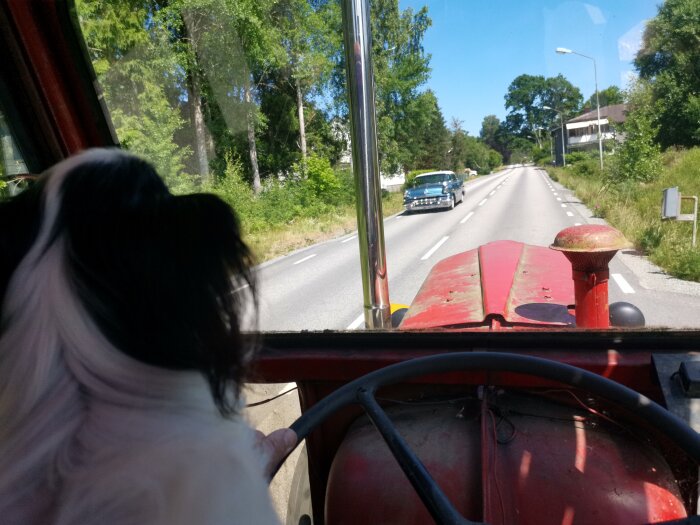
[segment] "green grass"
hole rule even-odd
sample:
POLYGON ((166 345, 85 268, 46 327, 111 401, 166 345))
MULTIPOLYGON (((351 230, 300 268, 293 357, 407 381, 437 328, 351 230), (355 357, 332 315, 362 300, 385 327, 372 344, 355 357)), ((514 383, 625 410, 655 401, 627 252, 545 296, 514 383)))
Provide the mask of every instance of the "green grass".
MULTIPOLYGON (((288 223, 273 225, 266 229, 257 228, 253 231, 246 227, 245 220, 243 222, 244 236, 259 263, 281 256, 294 250, 343 235, 357 229, 356 206, 347 204, 319 213, 315 216, 311 217, 304 216, 295 218, 288 223)), ((382 200, 383 204, 383 213, 385 217, 397 213, 403 209, 403 196, 401 192, 385 194, 382 200)))
MULTIPOLYGON (((700 147, 689 150, 669 150, 663 154, 663 169, 654 181, 648 183, 630 182, 612 185, 597 169, 591 170, 590 166, 577 164, 563 168, 546 168, 551 177, 573 190, 582 201, 597 215, 618 229, 656 264, 675 277, 687 280, 700 281, 700 248, 691 248, 692 222, 661 221, 662 190, 676 185, 683 196, 700 196, 700 147)), ((688 214, 691 210, 684 207, 682 211, 688 214)))

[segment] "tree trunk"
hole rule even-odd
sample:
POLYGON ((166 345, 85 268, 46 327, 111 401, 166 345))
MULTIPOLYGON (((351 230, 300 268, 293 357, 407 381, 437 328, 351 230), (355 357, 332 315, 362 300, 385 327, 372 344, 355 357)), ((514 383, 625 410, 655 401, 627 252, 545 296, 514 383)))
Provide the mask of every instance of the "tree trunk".
POLYGON ((303 104, 303 98, 302 91, 300 85, 300 83, 297 79, 296 86, 297 96, 298 114, 299 126, 300 142, 300 146, 303 160, 307 158, 307 149, 305 129, 304 111, 303 104))
POLYGON ((193 72, 188 77, 190 104, 195 134, 195 150, 201 183, 206 184, 209 182, 209 165, 207 147, 207 134, 204 119, 200 89, 193 72))
POLYGON ((258 164, 256 144, 254 122, 254 118, 251 99, 250 86, 246 84, 244 87, 244 98, 247 108, 247 131, 249 147, 249 152, 253 177, 253 189, 255 194, 259 194, 261 190, 261 184, 258 164))

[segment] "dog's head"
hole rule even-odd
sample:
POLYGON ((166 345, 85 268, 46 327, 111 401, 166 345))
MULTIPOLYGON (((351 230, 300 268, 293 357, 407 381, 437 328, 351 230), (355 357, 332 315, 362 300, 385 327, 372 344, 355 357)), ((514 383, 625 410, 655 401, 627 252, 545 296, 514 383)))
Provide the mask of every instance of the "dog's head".
POLYGON ((22 282, 13 282, 12 277, 19 264, 36 263, 57 243, 61 243, 70 293, 74 294, 103 336, 120 351, 142 362, 163 368, 201 371, 207 379, 219 409, 226 413, 232 409, 230 387, 237 395, 247 358, 241 338, 241 324, 255 309, 251 254, 241 239, 237 219, 229 207, 216 196, 204 194, 173 196, 151 166, 143 160, 118 150, 90 150, 58 164, 40 177, 33 187, 0 207, 0 252, 0 298, 3 302, 1 333, 12 319, 8 301, 10 295, 21 294, 22 282))

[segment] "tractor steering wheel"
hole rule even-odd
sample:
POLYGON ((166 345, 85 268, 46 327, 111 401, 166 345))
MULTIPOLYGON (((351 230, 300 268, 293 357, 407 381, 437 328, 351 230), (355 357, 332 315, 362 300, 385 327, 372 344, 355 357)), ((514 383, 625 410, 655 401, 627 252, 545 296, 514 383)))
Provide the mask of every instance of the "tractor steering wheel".
POLYGON ((509 372, 525 374, 555 381, 585 390, 608 400, 647 420, 696 462, 700 465, 700 436, 681 419, 645 396, 609 379, 572 366, 541 358, 514 354, 490 352, 462 352, 425 357, 402 362, 374 371, 343 386, 316 404, 291 425, 298 437, 298 444, 307 437, 311 431, 337 410, 351 404, 359 403, 382 436, 407 477, 435 521, 440 524, 477 525, 459 514, 420 461, 401 436, 374 397, 379 387, 426 375, 468 370, 509 372))

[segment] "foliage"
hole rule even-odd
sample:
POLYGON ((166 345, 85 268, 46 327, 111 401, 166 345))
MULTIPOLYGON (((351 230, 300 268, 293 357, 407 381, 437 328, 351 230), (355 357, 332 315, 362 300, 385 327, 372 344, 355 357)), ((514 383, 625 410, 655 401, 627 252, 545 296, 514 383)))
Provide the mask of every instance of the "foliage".
POLYGON ((613 181, 620 182, 634 180, 644 182, 652 181, 660 175, 661 165, 660 148, 654 141, 657 131, 654 122, 653 106, 650 102, 652 95, 649 85, 643 81, 639 81, 632 89, 629 96, 631 108, 623 127, 625 138, 611 164, 610 175, 613 181))
POLYGON ((657 139, 663 148, 673 145, 691 146, 700 144, 700 0, 668 0, 659 6, 658 15, 647 23, 643 38, 643 44, 636 57, 635 64, 642 79, 649 80, 655 114, 655 123, 658 127, 657 139))
POLYGON ((539 146, 541 146, 541 131, 550 128, 558 118, 557 113, 551 109, 545 109, 544 105, 567 115, 575 114, 581 106, 582 98, 580 91, 561 75, 549 78, 524 74, 515 78, 511 83, 505 96, 505 105, 509 112, 506 118, 506 126, 511 134, 523 138, 531 136, 535 138, 539 146))
POLYGON ((598 100, 601 108, 602 107, 624 103, 624 94, 618 86, 613 85, 599 91, 597 100, 595 92, 591 96, 584 104, 581 110, 583 112, 589 112, 595 110, 597 107, 598 100))
MULTIPOLYGON (((647 253, 652 261, 674 276, 684 279, 700 281, 700 248, 692 249, 690 245, 692 226, 690 222, 662 221, 660 217, 660 200, 664 188, 677 186, 683 195, 700 195, 700 179, 696 176, 700 171, 700 147, 687 150, 669 150, 663 154, 660 171, 655 179, 649 182, 641 182, 635 179, 611 183, 608 177, 597 170, 589 174, 582 174, 575 169, 547 168, 550 176, 575 191, 578 197, 599 217, 604 217, 610 224, 619 229, 641 250, 647 253)), ((582 160, 576 165, 590 161, 582 160)))
POLYGON ((328 159, 312 155, 304 161, 294 165, 293 170, 301 175, 302 179, 306 181, 306 186, 316 197, 333 199, 341 187, 341 185, 332 168, 328 159))

